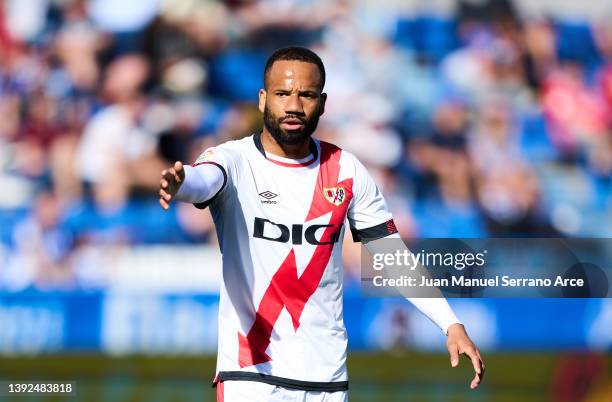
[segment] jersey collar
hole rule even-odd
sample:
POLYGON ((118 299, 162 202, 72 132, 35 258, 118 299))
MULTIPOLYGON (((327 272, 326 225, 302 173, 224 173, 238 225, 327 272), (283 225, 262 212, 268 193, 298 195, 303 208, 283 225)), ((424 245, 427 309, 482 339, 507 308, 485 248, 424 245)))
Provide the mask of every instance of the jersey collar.
POLYGON ((261 141, 261 132, 253 134, 253 140, 256 147, 259 152, 269 161, 278 165, 286 167, 304 167, 309 165, 316 161, 318 157, 318 149, 315 143, 315 141, 310 138, 309 145, 309 150, 313 157, 312 159, 306 162, 293 164, 294 163, 286 163, 276 160, 267 157, 265 150, 261 141))

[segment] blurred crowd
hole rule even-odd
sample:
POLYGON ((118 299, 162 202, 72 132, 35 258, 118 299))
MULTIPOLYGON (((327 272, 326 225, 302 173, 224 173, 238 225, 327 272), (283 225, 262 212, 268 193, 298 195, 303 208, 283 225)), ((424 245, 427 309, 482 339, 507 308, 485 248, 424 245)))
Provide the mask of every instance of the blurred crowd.
MULTIPOLYGON (((92 256, 104 246, 163 244, 198 244, 216 241, 210 216, 188 205, 177 205, 165 214, 156 203, 159 172, 175 160, 193 161, 204 148, 256 132, 262 125, 256 101, 266 57, 281 45, 308 45, 322 57, 327 70, 328 105, 315 135, 354 152, 368 167, 387 198, 404 237, 567 236, 612 237, 612 25, 612 1, 602 0, 588 2, 507 0, 337 0, 1 0, 0 5, 0 180, 0 287, 71 287, 92 282, 92 256)), ((348 266, 357 266, 358 248, 347 248, 348 266)))

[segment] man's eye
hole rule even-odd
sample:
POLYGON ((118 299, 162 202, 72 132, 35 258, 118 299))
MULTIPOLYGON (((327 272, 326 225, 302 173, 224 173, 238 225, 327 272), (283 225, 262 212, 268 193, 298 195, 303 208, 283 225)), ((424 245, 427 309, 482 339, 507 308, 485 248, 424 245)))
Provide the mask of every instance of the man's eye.
POLYGON ((277 93, 277 96, 280 96, 283 97, 288 95, 285 93, 277 93))

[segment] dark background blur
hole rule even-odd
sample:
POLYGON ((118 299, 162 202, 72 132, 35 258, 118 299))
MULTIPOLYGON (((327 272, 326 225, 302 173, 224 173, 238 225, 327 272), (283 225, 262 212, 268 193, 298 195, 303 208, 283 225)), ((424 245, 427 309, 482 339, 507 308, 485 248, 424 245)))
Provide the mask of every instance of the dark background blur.
MULTIPOLYGON (((0 378, 79 379, 79 401, 212 401, 208 383, 214 373, 217 300, 220 259, 210 215, 184 204, 163 213, 155 197, 160 171, 176 159, 191 163, 204 148, 258 131, 262 120, 255 104, 266 58, 277 47, 296 44, 312 47, 326 63, 329 100, 316 136, 354 152, 366 165, 388 200, 400 232, 406 239, 434 237, 612 237, 612 1, 484 0, 336 0, 0 0, 0 351, 0 378)), ((450 370, 441 332, 405 302, 359 298, 359 245, 345 241, 345 319, 350 338, 351 401, 612 401, 612 302, 608 299, 540 300, 454 300, 450 301, 487 358, 488 377, 477 392, 469 392, 469 368, 450 370)))

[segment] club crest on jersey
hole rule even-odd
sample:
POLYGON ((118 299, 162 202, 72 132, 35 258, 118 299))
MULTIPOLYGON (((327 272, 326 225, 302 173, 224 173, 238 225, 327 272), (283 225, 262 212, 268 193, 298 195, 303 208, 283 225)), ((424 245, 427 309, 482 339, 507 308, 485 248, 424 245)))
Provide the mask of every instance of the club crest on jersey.
POLYGON ((197 159, 195 163, 198 163, 209 160, 214 154, 214 153, 213 149, 208 149, 202 153, 197 159))
POLYGON ((323 188, 324 197, 331 203, 336 206, 340 206, 344 202, 346 198, 346 190, 341 186, 336 187, 323 188))

